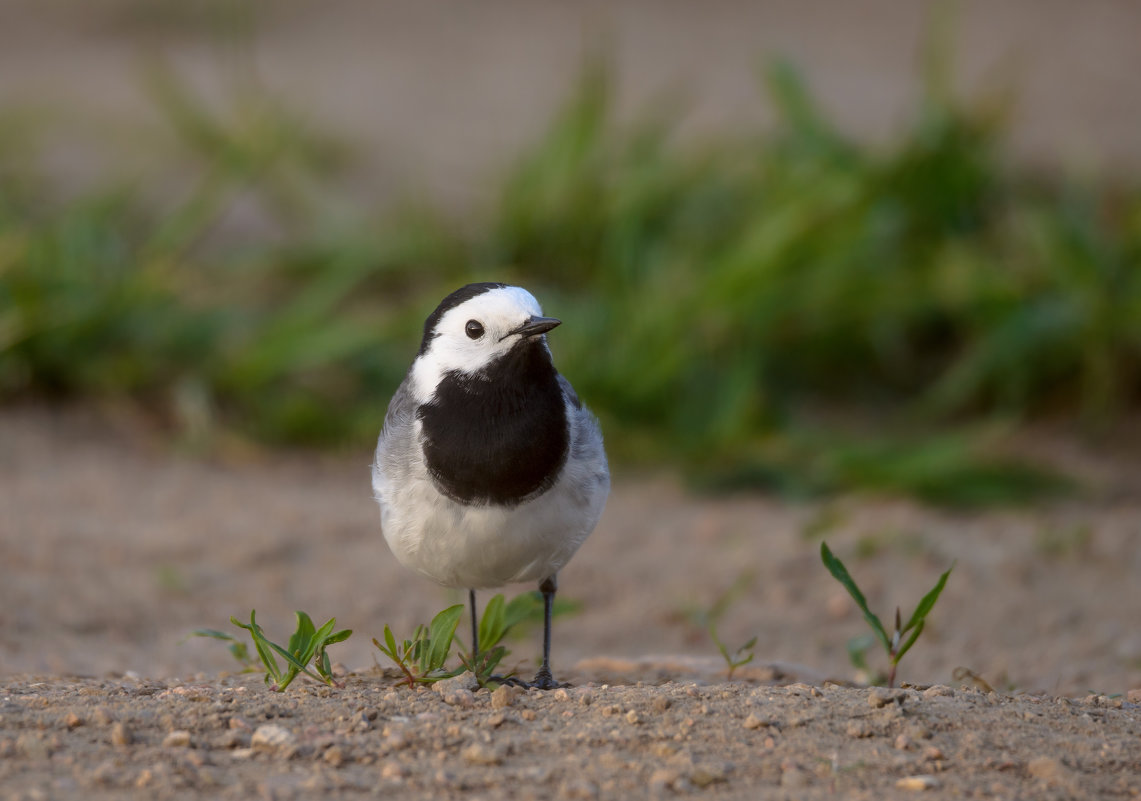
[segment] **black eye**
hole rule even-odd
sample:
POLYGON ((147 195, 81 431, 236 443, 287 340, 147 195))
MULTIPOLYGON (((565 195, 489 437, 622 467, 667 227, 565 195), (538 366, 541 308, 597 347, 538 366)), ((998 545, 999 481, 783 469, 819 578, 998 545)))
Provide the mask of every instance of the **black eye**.
POLYGON ((481 338, 485 332, 483 325, 475 319, 467 321, 465 328, 465 331, 468 337, 474 340, 481 338))

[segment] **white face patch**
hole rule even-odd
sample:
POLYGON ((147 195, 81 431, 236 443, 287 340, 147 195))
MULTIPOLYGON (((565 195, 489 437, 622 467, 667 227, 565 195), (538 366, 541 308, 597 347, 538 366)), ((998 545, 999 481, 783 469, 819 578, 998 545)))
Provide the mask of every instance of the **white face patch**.
POLYGON ((538 302, 528 291, 519 287, 509 286, 487 291, 449 310, 439 319, 426 352, 417 358, 412 371, 412 391, 418 402, 424 403, 431 399, 440 380, 446 373, 454 371, 467 374, 475 374, 508 351, 520 341, 520 335, 508 335, 511 331, 526 323, 530 318, 543 315, 538 302), (467 331, 472 321, 483 329, 482 335, 474 338, 467 331))

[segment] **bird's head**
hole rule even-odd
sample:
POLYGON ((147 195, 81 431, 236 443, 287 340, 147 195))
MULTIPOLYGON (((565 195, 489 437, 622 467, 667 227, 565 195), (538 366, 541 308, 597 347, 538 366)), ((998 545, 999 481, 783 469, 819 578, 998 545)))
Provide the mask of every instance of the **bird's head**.
POLYGON ((485 373, 488 367, 519 347, 546 347, 544 334, 561 323, 558 319, 543 316, 537 300, 525 289, 500 283, 477 283, 464 286, 447 296, 426 320, 422 342, 412 372, 414 392, 420 402, 429 401, 442 377, 450 372, 473 377, 485 373))

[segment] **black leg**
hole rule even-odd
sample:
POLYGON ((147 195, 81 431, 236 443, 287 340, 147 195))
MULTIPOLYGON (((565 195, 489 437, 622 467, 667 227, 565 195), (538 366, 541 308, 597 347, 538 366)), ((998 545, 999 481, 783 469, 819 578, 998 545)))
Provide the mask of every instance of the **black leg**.
POLYGON ((473 665, 479 654, 478 629, 475 592, 474 589, 469 589, 469 601, 471 617, 472 643, 472 655, 473 665))
POLYGON ((541 689, 552 689, 564 686, 554 680, 550 667, 551 629, 551 622, 553 602, 557 589, 557 580, 555 576, 551 576, 541 582, 539 588, 544 598, 544 635, 542 664, 531 686, 541 689))
MULTIPOLYGON (((479 655, 479 634, 476 601, 474 589, 469 589, 469 602, 471 613, 472 647, 471 658, 471 666, 478 665, 479 655)), ((493 675, 486 680, 509 685, 525 687, 529 686, 526 682, 510 676, 506 677, 493 675)))

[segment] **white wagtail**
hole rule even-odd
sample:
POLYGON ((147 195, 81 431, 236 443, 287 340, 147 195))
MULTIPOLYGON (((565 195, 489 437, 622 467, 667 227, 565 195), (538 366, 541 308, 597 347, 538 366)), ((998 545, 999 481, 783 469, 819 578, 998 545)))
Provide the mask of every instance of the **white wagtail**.
POLYGON ((554 366, 545 335, 562 321, 543 316, 537 300, 524 289, 499 283, 473 283, 450 293, 427 318, 419 352, 389 405, 372 467, 372 483, 387 543, 402 564, 445 586, 469 589, 474 654, 479 654, 474 590, 537 579, 544 599, 543 662, 531 686, 547 689, 558 686, 550 671, 551 613, 559 572, 595 527, 609 494, 609 470, 598 423, 554 366))

